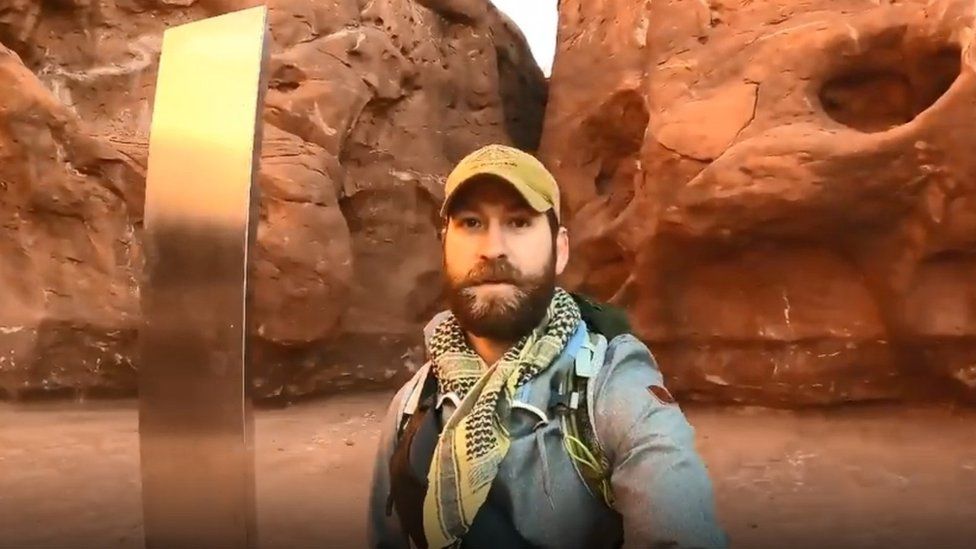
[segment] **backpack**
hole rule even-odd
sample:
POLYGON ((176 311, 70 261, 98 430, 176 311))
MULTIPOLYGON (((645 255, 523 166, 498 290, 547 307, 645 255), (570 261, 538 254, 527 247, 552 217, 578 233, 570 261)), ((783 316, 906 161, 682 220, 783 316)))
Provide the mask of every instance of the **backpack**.
MULTIPOLYGON (((570 368, 550 400, 550 409, 554 409, 561 423, 564 445, 578 473, 591 495, 612 507, 613 501, 609 475, 609 462, 597 441, 593 427, 590 412, 592 403, 588 397, 588 381, 597 374, 602 366, 608 342, 618 335, 630 333, 630 326, 625 312, 621 309, 595 301, 580 294, 571 293, 589 330, 581 348, 577 351, 574 368, 570 368)), ((436 380, 429 372, 430 364, 426 363, 419 371, 414 384, 409 390, 405 405, 397 425, 396 439, 400 441, 411 417, 422 403, 428 401, 437 390, 436 380)))
POLYGON ((589 332, 582 348, 577 352, 575 367, 569 371, 567 378, 560 386, 567 386, 568 406, 566 413, 561 414, 564 444, 578 472, 591 494, 612 508, 613 498, 609 477, 610 473, 609 462, 597 440, 590 412, 592 404, 587 389, 588 381, 596 375, 603 364, 608 342, 620 335, 632 332, 625 310, 595 301, 581 294, 571 292, 589 332))

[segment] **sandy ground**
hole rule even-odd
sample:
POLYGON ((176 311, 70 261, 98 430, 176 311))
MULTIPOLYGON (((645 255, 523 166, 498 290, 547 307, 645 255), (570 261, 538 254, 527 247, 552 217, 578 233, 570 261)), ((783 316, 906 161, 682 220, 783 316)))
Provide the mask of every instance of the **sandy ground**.
MULTIPOLYGON (((713 476, 720 516, 736 547, 778 547, 951 548, 976 547, 976 411, 954 411, 942 408, 869 407, 803 413, 757 409, 695 408, 685 410, 699 434, 699 447, 713 476)), ((76 547, 123 548, 142 548, 137 421, 135 402, 0 405, 0 548, 76 547)), ((256 455, 259 543, 261 548, 310 547, 362 547, 367 486, 380 418, 390 393, 344 396, 256 414, 256 455)))

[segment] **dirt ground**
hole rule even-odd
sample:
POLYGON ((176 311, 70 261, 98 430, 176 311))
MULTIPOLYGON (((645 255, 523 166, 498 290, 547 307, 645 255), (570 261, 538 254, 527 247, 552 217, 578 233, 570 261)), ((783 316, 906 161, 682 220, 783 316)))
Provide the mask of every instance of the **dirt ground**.
MULTIPOLYGON (((720 516, 736 547, 970 548, 976 544, 976 411, 955 411, 944 408, 859 407, 826 411, 792 412, 745 408, 685 408, 697 430, 700 448, 713 477, 720 516)), ((142 548, 136 403, 121 402, 0 405, 0 547, 17 549, 59 547, 142 548)), ((364 547, 366 493, 379 422, 390 393, 343 396, 255 414, 259 545, 263 548, 308 547, 364 547)))

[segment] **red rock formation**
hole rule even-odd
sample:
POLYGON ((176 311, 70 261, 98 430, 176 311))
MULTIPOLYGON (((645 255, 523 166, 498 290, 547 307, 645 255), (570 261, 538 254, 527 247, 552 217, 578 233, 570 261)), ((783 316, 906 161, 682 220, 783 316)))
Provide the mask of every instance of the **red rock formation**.
POLYGON ((677 1, 562 0, 558 45, 540 154, 564 186, 574 254, 565 282, 627 306, 641 337, 650 343, 675 390, 688 398, 797 405, 905 397, 948 388, 976 398, 976 159, 971 151, 976 138, 971 121, 976 113, 972 2, 956 0, 894 2, 677 1))
MULTIPOLYGON (((359 380, 382 381, 405 374, 402 353, 419 338, 419 329, 439 300, 439 248, 434 225, 444 176, 461 156, 485 142, 506 142, 532 150, 537 146, 546 86, 519 31, 484 1, 276 0, 270 2, 272 52, 261 167, 262 201, 254 273, 259 369, 256 384, 262 396, 305 394, 359 380)), ((253 5, 253 0, 186 0, 74 2, 18 1, 0 11, 0 99, 0 321, 0 390, 12 397, 66 391, 133 393, 142 199, 152 98, 162 32, 166 27, 253 5)))
POLYGON ((68 384, 97 387, 131 386, 135 380, 131 363, 135 340, 124 328, 139 316, 134 292, 140 255, 134 227, 138 223, 143 200, 138 169, 124 155, 80 130, 80 120, 42 85, 14 52, 0 45, 0 198, 0 348, 0 388, 9 393, 34 390, 54 391, 68 384))

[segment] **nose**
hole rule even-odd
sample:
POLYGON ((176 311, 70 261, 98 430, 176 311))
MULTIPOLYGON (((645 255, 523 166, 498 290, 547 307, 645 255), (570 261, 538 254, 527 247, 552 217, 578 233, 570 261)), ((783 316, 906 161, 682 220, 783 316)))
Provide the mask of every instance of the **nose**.
POLYGON ((489 223, 482 242, 481 253, 482 259, 489 260, 493 260, 507 257, 505 242, 505 236, 500 223, 493 221, 489 223))

